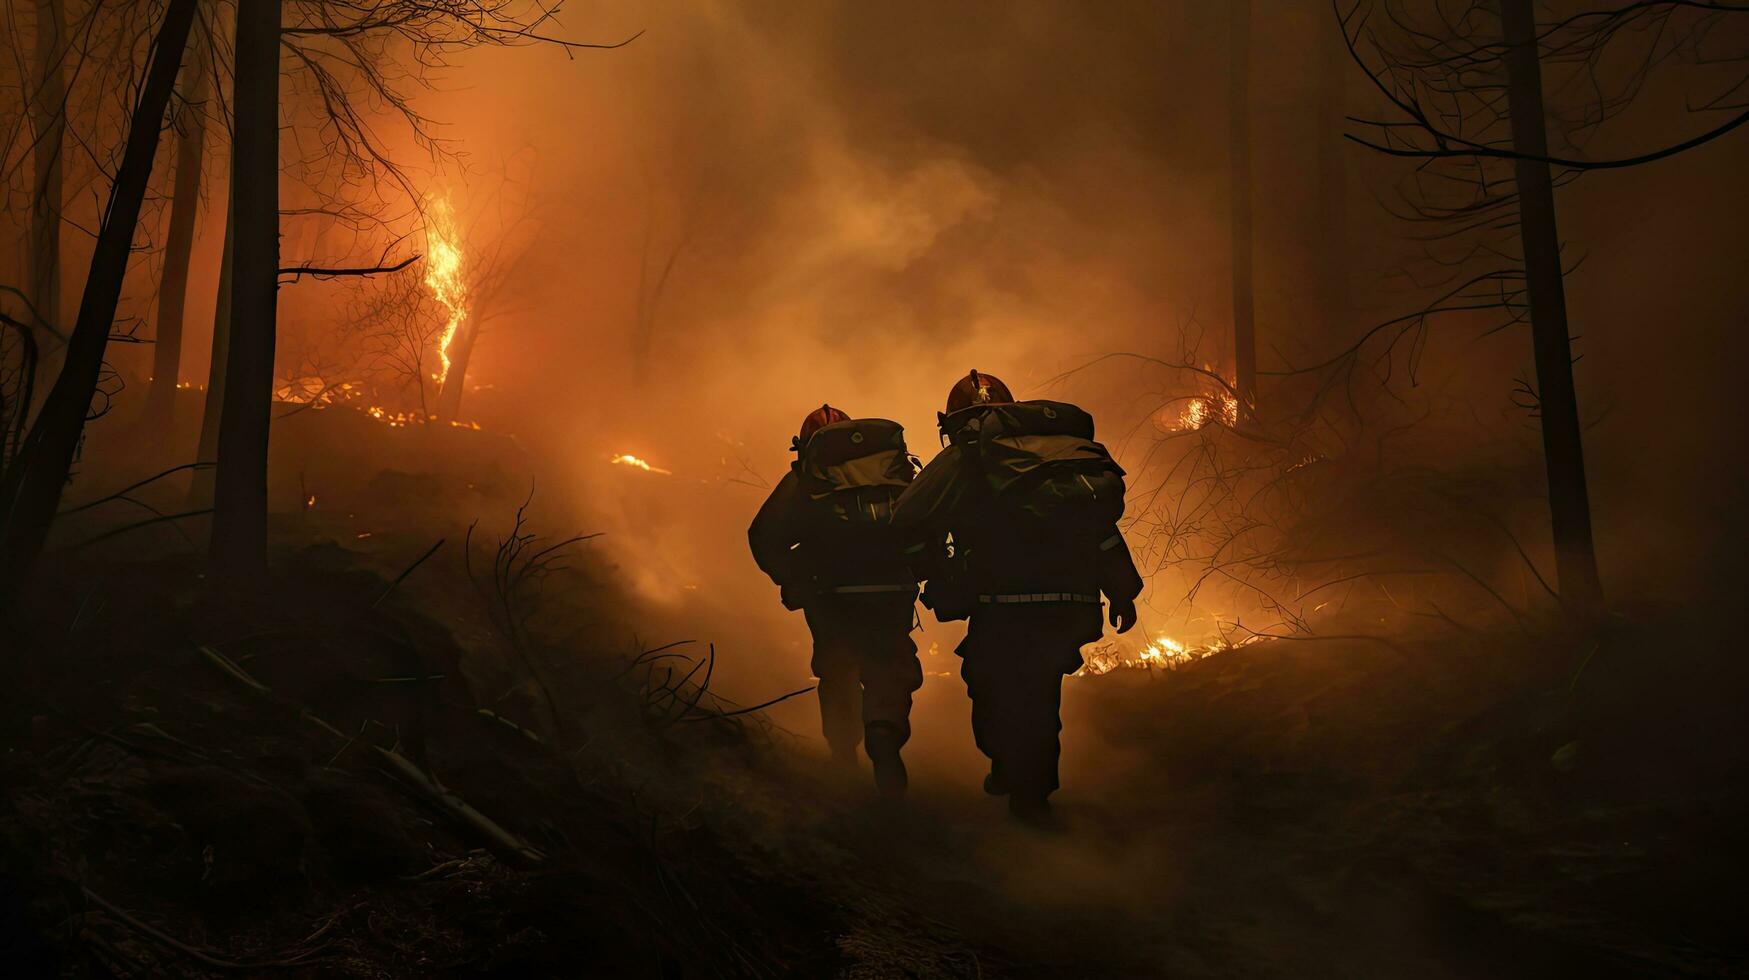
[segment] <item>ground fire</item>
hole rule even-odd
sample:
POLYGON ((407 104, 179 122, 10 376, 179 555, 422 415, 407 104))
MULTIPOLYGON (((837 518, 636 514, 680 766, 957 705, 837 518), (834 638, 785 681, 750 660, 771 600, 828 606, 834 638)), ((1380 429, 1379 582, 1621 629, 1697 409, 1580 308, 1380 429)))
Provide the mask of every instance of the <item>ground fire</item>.
POLYGON ((672 475, 670 470, 665 469, 654 466, 647 461, 635 455, 622 453, 611 456, 608 461, 612 464, 626 466, 642 471, 660 475, 672 475))

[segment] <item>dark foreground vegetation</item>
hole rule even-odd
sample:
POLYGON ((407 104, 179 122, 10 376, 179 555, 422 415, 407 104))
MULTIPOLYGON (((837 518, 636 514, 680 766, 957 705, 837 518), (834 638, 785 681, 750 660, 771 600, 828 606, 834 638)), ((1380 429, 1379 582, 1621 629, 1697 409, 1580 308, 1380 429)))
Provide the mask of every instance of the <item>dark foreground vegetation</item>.
POLYGON ((504 536, 476 531, 465 569, 459 540, 435 550, 413 525, 383 530, 368 555, 354 535, 308 512, 282 520, 270 589, 241 595, 203 577, 197 559, 58 552, 37 581, 4 657, 0 884, 11 975, 875 977, 1736 975, 1749 954, 1733 916, 1746 817, 1744 664, 1705 619, 1642 614, 1581 645, 1520 633, 1377 641, 1326 639, 1256 643, 1168 672, 1123 671, 1078 681, 1077 724, 1130 751, 1065 796, 1059 833, 1014 829, 972 791, 923 786, 903 806, 877 805, 864 785, 809 763, 786 734, 710 693, 708 649, 616 647, 612 571, 565 547, 577 568, 529 566, 551 541, 533 540, 505 566, 504 536))

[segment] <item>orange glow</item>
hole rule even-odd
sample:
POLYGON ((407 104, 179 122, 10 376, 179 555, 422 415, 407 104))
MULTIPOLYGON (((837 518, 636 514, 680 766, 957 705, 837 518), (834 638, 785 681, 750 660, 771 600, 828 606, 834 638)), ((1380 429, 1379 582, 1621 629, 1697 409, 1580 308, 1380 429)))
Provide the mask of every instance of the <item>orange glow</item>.
POLYGON ((467 293, 462 274, 464 261, 452 211, 447 196, 435 196, 428 203, 426 214, 426 241, 424 282, 437 302, 449 312, 439 341, 438 352, 441 369, 435 378, 440 386, 446 381, 451 365, 449 351, 461 324, 467 315, 467 293))
POLYGON ((1191 398, 1170 427, 1179 431, 1201 429, 1212 422, 1232 426, 1237 424, 1239 416, 1239 402, 1230 392, 1223 390, 1212 395, 1191 398))
POLYGON ((1189 644, 1171 637, 1159 635, 1150 639, 1138 650, 1127 652, 1121 647, 1124 641, 1115 639, 1094 643, 1083 650, 1085 664, 1074 676, 1097 676, 1121 669, 1136 670, 1175 670, 1214 654, 1263 641, 1266 637, 1254 634, 1235 642, 1217 639, 1201 644, 1189 644))
POLYGON ((630 454, 620 454, 609 458, 611 464, 627 466, 647 472, 663 475, 671 475, 671 470, 656 467, 640 457, 630 454))

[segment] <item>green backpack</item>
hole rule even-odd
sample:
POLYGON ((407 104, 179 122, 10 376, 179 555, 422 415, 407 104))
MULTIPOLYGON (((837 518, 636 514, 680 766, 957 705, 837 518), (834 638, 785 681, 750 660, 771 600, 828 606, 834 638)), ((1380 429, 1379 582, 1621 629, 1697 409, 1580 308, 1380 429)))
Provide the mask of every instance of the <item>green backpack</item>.
POLYGON ((851 420, 823 426, 798 448, 797 473, 805 493, 818 506, 828 520, 855 526, 883 526, 890 523, 893 505, 915 476, 916 466, 908 452, 901 425, 885 419, 868 418, 851 420))
POLYGON ((1092 416, 1076 406, 1060 402, 1037 400, 1021 402, 976 405, 944 417, 941 426, 980 476, 1000 507, 1040 522, 1093 529, 1108 527, 1122 517, 1124 506, 1124 472, 1103 445, 1095 441, 1092 416))

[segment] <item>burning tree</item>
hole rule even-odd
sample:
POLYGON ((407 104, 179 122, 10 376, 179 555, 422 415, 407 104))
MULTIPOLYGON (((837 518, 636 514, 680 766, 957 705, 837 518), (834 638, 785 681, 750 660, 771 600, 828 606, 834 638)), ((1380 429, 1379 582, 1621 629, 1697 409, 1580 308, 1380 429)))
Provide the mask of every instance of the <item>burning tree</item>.
MULTIPOLYGON (((319 111, 319 122, 306 130, 325 146, 333 180, 374 191, 386 185, 412 189, 387 155, 360 100, 387 107, 410 125, 416 143, 437 147, 404 90, 443 64, 447 51, 476 46, 548 45, 568 49, 618 46, 572 42, 546 34, 557 7, 532 0, 393 0, 365 5, 327 0, 251 0, 235 4, 236 30, 230 71, 216 58, 218 76, 233 78, 232 200, 227 230, 225 319, 233 327, 213 345, 224 362, 223 383, 208 386, 221 405, 212 549, 217 565, 247 578, 265 562, 267 424, 274 386, 276 291, 282 277, 353 275, 403 267, 381 260, 373 267, 305 262, 282 267, 278 243, 282 56, 287 58, 319 111)), ((55 184, 62 129, 70 117, 55 81, 75 50, 85 58, 100 40, 106 56, 93 59, 104 75, 139 80, 105 85, 95 97, 133 99, 118 115, 127 134, 119 159, 103 159, 104 138, 93 132, 79 143, 92 154, 94 178, 110 187, 77 321, 51 392, 28 424, 40 333, 54 331, 53 288, 40 289, 48 301, 8 286, 26 308, 24 317, 7 312, 6 426, 15 436, 0 488, 0 559, 7 594, 23 579, 44 542, 105 370, 104 358, 152 174, 153 160, 200 3, 196 0, 116 5, 92 4, 70 30, 57 0, 40 0, 37 32, 42 64, 30 84, 38 164, 33 197, 60 220, 55 184), (113 15, 114 25, 99 33, 99 14, 113 15)), ((315 210, 347 222, 384 217, 341 201, 315 210)), ((43 248, 33 277, 44 281, 60 250, 43 248)), ((6 159, 8 186, 25 159, 10 153, 6 159)))
POLYGON ((283 6, 290 19, 281 24, 281 0, 263 0, 239 6, 235 103, 239 106, 233 170, 235 234, 227 376, 220 427, 211 552, 218 565, 247 581, 259 573, 266 558, 266 475, 268 422, 272 398, 275 315, 273 296, 280 270, 277 259, 278 81, 282 50, 302 68, 325 113, 317 135, 333 158, 366 162, 362 172, 373 183, 391 181, 418 199, 399 168, 383 153, 367 117, 357 107, 360 94, 385 106, 405 120, 420 144, 435 147, 425 120, 413 108, 402 86, 421 83, 427 72, 443 65, 446 51, 483 45, 516 46, 543 44, 569 49, 619 46, 568 41, 543 33, 555 14, 550 5, 519 0, 395 0, 367 5, 319 0, 291 0, 283 6), (258 250, 270 253, 273 262, 257 257, 258 250))
POLYGON ((426 208, 426 255, 424 283, 446 314, 436 348, 441 370, 434 376, 438 386, 438 414, 446 421, 452 417, 466 375, 466 355, 463 349, 471 350, 473 329, 469 319, 469 293, 464 275, 464 260, 453 211, 447 197, 436 197, 426 208), (460 334, 465 323, 468 327, 465 342, 460 334), (459 369, 452 372, 458 359, 462 361, 459 369))
POLYGON ((439 206, 426 210, 427 256, 440 257, 440 261, 427 260, 425 282, 435 300, 448 311, 438 349, 440 368, 437 378, 438 392, 433 418, 442 425, 457 421, 471 358, 480 334, 490 322, 511 311, 502 303, 503 291, 538 230, 531 218, 526 189, 515 193, 511 179, 504 177, 465 223, 456 217, 446 198, 439 198, 439 206))
POLYGON ((514 310, 502 302, 504 285, 511 279, 537 231, 527 209, 526 197, 511 190, 512 181, 505 177, 463 215, 448 192, 430 193, 421 211, 424 245, 420 276, 361 281, 345 316, 336 333, 347 341, 352 353, 341 358, 352 380, 366 380, 400 403, 390 411, 396 416, 447 424, 456 422, 473 352, 482 332, 494 320, 514 310))

